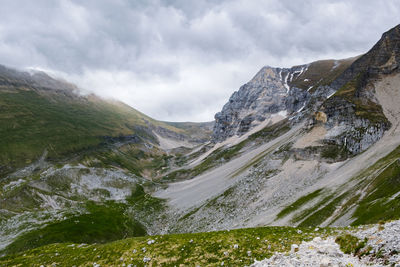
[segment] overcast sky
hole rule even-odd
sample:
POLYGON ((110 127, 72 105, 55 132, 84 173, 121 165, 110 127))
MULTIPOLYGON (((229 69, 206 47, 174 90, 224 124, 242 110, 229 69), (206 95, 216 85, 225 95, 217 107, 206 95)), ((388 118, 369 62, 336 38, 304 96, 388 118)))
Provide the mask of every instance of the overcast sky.
POLYGON ((106 97, 114 97, 157 119, 173 121, 210 121, 228 99, 231 94, 251 78, 264 65, 284 67, 306 63, 319 59, 344 58, 364 53, 378 40, 383 32, 400 23, 400 0, 345 0, 341 1, 313 0, 296 1, 274 0, 236 0, 232 1, 206 0, 103 0, 60 0, 0 0, 0 64, 18 68, 33 68, 46 70, 76 83, 82 88, 106 97))

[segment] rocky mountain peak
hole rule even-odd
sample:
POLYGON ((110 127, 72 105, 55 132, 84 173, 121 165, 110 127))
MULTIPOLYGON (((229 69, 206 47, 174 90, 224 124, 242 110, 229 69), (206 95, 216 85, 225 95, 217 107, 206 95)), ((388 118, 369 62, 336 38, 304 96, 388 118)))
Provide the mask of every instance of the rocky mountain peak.
POLYGON ((275 115, 279 113, 282 116, 300 109, 309 99, 309 92, 293 87, 288 84, 303 73, 307 66, 303 65, 289 69, 275 68, 268 66, 263 67, 250 81, 241 87, 238 91, 234 92, 221 111, 215 115, 215 124, 213 132, 213 139, 216 143, 222 141, 229 137, 236 135, 240 136, 254 127, 275 115))
POLYGON ((388 74, 396 70, 399 70, 400 62, 400 24, 384 33, 381 38, 367 53, 360 57, 330 85, 337 90, 339 89, 348 82, 352 80, 361 73, 366 73, 370 77, 372 77, 381 74, 388 74))
POLYGON ((276 68, 268 66, 265 66, 260 69, 260 70, 248 83, 248 84, 257 85, 261 85, 269 82, 274 81, 280 80, 278 76, 279 68, 276 68))
POLYGON ((400 24, 382 34, 382 36, 378 44, 382 43, 382 45, 385 45, 388 49, 389 51, 396 50, 395 52, 399 53, 400 43, 400 24))
POLYGON ((387 73, 397 69, 398 71, 400 64, 400 24, 388 31, 383 34, 379 42, 371 49, 372 59, 371 66, 380 69, 382 72, 387 73))
POLYGON ((289 68, 277 68, 268 66, 264 66, 251 80, 234 93, 221 111, 215 115, 215 124, 213 132, 213 138, 214 142, 221 142, 227 138, 235 135, 240 136, 251 129, 269 119, 278 113, 288 115, 302 111, 311 98, 311 89, 316 85, 337 76, 339 70, 354 60, 325 60, 297 66, 289 68))
POLYGON ((323 60, 309 63, 288 68, 277 68, 269 66, 265 66, 247 83, 241 87, 238 91, 234 92, 228 102, 224 106, 221 112, 215 114, 215 123, 212 138, 214 142, 220 142, 234 135, 240 136, 262 123, 267 123, 267 120, 278 113, 289 115, 303 111, 311 98, 311 94, 315 94, 317 98, 323 98, 324 101, 327 96, 331 95, 334 89, 326 87, 334 80, 358 58, 358 57, 340 60, 323 60), (321 88, 315 92, 316 87, 321 88))

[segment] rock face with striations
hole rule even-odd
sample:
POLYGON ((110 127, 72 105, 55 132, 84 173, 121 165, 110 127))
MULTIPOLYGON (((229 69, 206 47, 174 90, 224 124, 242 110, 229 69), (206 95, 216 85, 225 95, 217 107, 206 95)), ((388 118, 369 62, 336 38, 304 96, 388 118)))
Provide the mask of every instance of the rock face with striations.
POLYGON ((300 76, 307 67, 306 64, 289 69, 275 68, 267 66, 262 68, 253 79, 244 85, 232 95, 221 111, 215 115, 215 123, 213 131, 213 138, 214 142, 219 142, 235 135, 239 136, 245 133, 255 126, 269 118, 274 114, 279 113, 284 116, 300 109, 308 102, 310 95, 307 91, 295 87, 291 88, 289 84, 292 80, 300 76))
POLYGON ((365 150, 381 138, 386 130, 390 128, 391 124, 385 116, 377 98, 374 86, 375 82, 385 76, 400 72, 400 24, 384 34, 372 49, 362 56, 350 59, 319 61, 290 68, 279 68, 265 67, 261 69, 253 79, 234 93, 221 111, 215 115, 215 124, 212 137, 214 142, 220 142, 234 135, 242 135, 270 117, 278 113, 300 119, 305 116, 318 123, 313 114, 322 113, 327 117, 324 126, 331 134, 324 138, 326 142, 343 148, 351 154, 357 154, 365 150))

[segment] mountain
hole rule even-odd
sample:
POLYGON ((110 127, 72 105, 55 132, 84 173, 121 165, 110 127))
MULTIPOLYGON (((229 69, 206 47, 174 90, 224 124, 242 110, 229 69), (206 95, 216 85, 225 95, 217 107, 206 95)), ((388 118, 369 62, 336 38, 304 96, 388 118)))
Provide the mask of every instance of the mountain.
MULTIPOLYGON (((275 114, 281 113, 284 114, 290 114, 303 109, 310 100, 313 89, 322 86, 327 85, 346 69, 356 58, 341 60, 324 60, 311 63, 290 68, 275 68, 267 66, 262 68, 251 81, 244 85, 230 97, 229 102, 225 104, 221 112, 215 115, 215 124, 213 132, 213 140, 218 142, 235 135, 242 135, 250 129, 260 124, 275 114)), ((326 93, 330 93, 329 89, 326 93)))
MULTIPOLYGON (((180 163, 180 154, 209 140, 209 133, 213 123, 167 123, 155 120, 121 102, 104 99, 92 94, 84 95, 76 86, 64 81, 55 79, 42 72, 23 72, 0 66, 0 205, 0 221, 1 249, 23 233, 35 239, 35 231, 50 231, 49 240, 40 242, 83 239, 87 242, 103 242, 133 235, 142 235, 146 232, 137 220, 127 215, 120 215, 121 211, 127 212, 129 201, 148 202, 147 194, 143 190, 144 185, 152 186, 152 180, 180 163), (99 226, 86 236, 80 234, 81 229, 92 228, 93 219, 99 226), (50 229, 36 230, 48 224, 50 229), (64 229, 62 236, 53 233, 64 229), (81 221, 76 226, 72 221, 81 221), (100 231, 97 238, 92 236, 100 231)), ((21 237, 20 244, 25 244, 28 237, 21 237)), ((162 205, 156 199, 154 205, 162 205)), ((146 203, 137 209, 145 209, 146 203)))
MULTIPOLYGON (((95 149, 101 145, 124 141, 118 139, 130 139, 131 143, 149 142, 157 145, 164 138, 185 142, 191 142, 195 145, 206 140, 206 134, 195 140, 191 138, 184 127, 175 127, 169 124, 157 121, 120 102, 111 100, 105 100, 93 95, 81 95, 77 87, 68 83, 54 79, 42 72, 36 72, 32 74, 17 71, 0 66, 0 105, 1 109, 0 126, 1 135, 0 148, 3 153, 0 157, 0 170, 5 173, 16 167, 21 167, 38 159, 46 151, 48 159, 58 160, 89 149, 95 149)), ((197 124, 193 124, 200 134, 204 133, 197 124)))
MULTIPOLYGON (((159 239, 161 244, 167 244, 170 237, 180 243, 180 251, 197 247, 191 242, 198 237, 210 239, 211 245, 205 245, 208 263, 221 262, 209 255, 217 248, 226 261, 237 237, 224 230, 251 227, 257 228, 237 232, 259 236, 264 230, 259 226, 290 226, 298 228, 277 227, 265 228, 296 240, 309 240, 302 233, 315 227, 338 226, 356 226, 400 218, 400 133, 398 128, 400 111, 400 24, 384 34, 371 50, 357 57, 339 60, 324 60, 287 68, 264 67, 247 83, 231 96, 220 112, 215 115, 215 123, 178 123, 157 121, 120 102, 101 99, 94 95, 82 95, 77 87, 42 73, 25 73, 2 67, 0 74, 0 122, 1 146, 0 213, 0 248, 3 254, 11 254, 53 243, 66 243, 43 247, 38 251, 70 250, 79 243, 103 243, 128 237, 156 234, 187 233, 191 234, 156 236, 153 243, 149 238, 129 239, 135 246, 123 248, 124 240, 102 246, 87 246, 91 251, 95 248, 124 253, 134 247, 142 249, 140 256, 147 260, 146 248, 159 239), (220 249, 224 244, 217 240, 224 240, 230 244, 223 253, 220 249), (215 230, 225 231, 216 233, 204 233, 215 230)), ((247 262, 253 260, 240 240, 240 253, 245 253, 247 262)), ((274 239, 274 233, 267 238, 286 246, 283 241, 274 239)), ((184 264, 185 258, 180 258, 173 263, 184 264)), ((18 256, 24 262, 23 253, 18 256)), ((356 237, 355 246, 360 245, 356 237)))
POLYGON ((169 231, 204 231, 265 225, 326 226, 343 226, 354 224, 372 223, 384 220, 397 218, 400 210, 398 194, 400 190, 398 181, 400 136, 397 130, 400 98, 399 91, 399 25, 384 34, 375 46, 365 54, 355 58, 335 61, 322 61, 325 67, 317 74, 317 62, 286 69, 267 67, 262 68, 253 79, 233 94, 221 112, 217 113, 213 134, 213 145, 209 145, 201 156, 191 162, 188 167, 166 176, 172 182, 166 190, 159 190, 155 195, 161 198, 167 198, 175 214, 183 214, 172 223, 169 231), (310 80, 314 83, 300 84, 310 80))

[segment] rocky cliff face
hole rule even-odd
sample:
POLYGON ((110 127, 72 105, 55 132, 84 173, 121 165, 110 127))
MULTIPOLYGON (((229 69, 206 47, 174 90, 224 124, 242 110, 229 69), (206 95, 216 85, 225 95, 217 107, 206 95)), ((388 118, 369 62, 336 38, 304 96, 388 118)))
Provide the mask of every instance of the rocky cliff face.
POLYGON ((342 130, 340 134, 331 139, 337 144, 344 147, 353 154, 357 154, 365 150, 381 138, 384 132, 390 128, 391 124, 385 116, 379 102, 375 96, 375 92, 374 83, 378 80, 387 75, 399 72, 400 60, 400 24, 382 35, 382 37, 372 49, 358 59, 335 80, 329 86, 337 92, 321 106, 321 110, 325 112, 328 118, 327 127, 331 128, 339 126, 342 130))
POLYGON ((400 24, 382 35, 382 37, 372 49, 362 56, 344 60, 333 60, 319 61, 290 68, 279 68, 265 67, 261 69, 253 79, 234 93, 221 111, 215 115, 215 124, 213 134, 213 142, 219 142, 235 135, 242 135, 274 114, 279 113, 289 116, 296 121, 306 118, 310 118, 311 126, 318 123, 314 116, 315 112, 321 112, 326 115, 325 129, 331 133, 325 138, 325 142, 341 147, 351 154, 357 154, 365 150, 381 138, 386 130, 391 126, 375 96, 374 82, 385 76, 399 71, 400 61, 400 24))
POLYGON ((251 81, 244 85, 232 95, 221 111, 215 115, 215 123, 213 133, 213 142, 219 142, 235 135, 239 136, 243 134, 270 117, 274 114, 279 113, 289 115, 303 111, 312 98, 312 93, 317 98, 323 96, 325 100, 327 95, 332 93, 333 89, 329 88, 323 87, 338 75, 356 59, 354 58, 343 60, 325 60, 303 65, 295 66, 291 68, 275 68, 267 66, 262 68, 251 81), (316 87, 321 87, 321 89, 315 92, 316 87))
POLYGON ((267 66, 262 68, 251 81, 244 85, 232 95, 221 111, 215 115, 215 123, 213 133, 213 140, 218 142, 235 135, 241 135, 248 131, 255 126, 269 118, 274 114, 280 113, 283 115, 301 110, 310 98, 309 92, 295 87, 291 88, 290 83, 296 78, 302 75, 303 71, 308 67, 304 65, 288 69, 275 68, 267 66))

